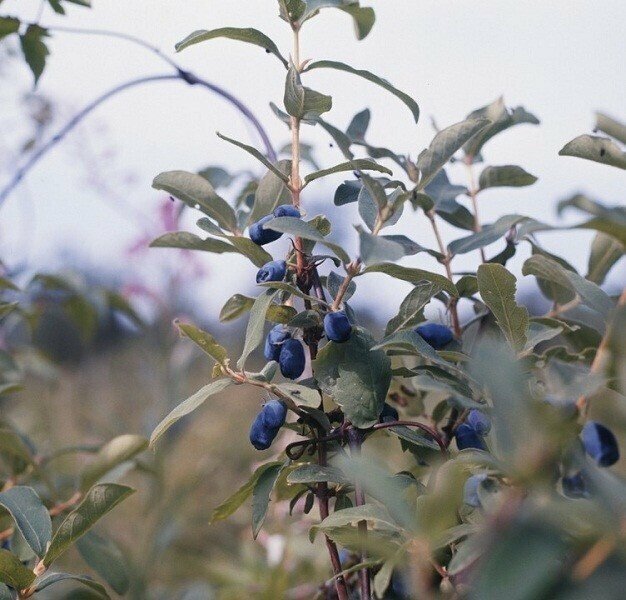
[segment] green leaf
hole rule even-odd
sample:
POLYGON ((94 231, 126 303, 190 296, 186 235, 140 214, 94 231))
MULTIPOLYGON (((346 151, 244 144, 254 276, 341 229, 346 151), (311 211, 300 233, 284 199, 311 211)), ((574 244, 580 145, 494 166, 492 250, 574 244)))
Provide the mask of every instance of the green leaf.
POLYGON ((420 113, 418 104, 408 95, 396 88, 386 80, 366 70, 356 69, 342 62, 327 60, 311 62, 304 70, 305 71, 321 68, 326 68, 344 71, 363 78, 383 88, 398 98, 408 107, 412 114, 416 123, 418 122, 420 113))
POLYGON ((236 511, 252 494, 256 484, 263 473, 267 470, 282 466, 282 462, 275 461, 259 466, 248 481, 233 494, 214 509, 209 522, 211 524, 226 519, 236 511))
POLYGON ((28 464, 33 464, 34 458, 30 449, 22 437, 12 430, 5 427, 0 429, 0 453, 16 458, 28 464))
POLYGON ((559 151, 559 155, 564 156, 569 156, 581 158, 622 169, 626 169, 626 153, 609 138, 589 135, 581 135, 568 143, 559 151))
POLYGON ((51 543, 43 559, 43 564, 47 567, 63 553, 98 521, 135 491, 130 487, 108 483, 96 485, 89 490, 78 507, 70 513, 61 524, 55 533, 51 543))
POLYGON ((600 232, 595 235, 591 248, 588 265, 587 279, 599 285, 603 283, 608 273, 615 264, 624 254, 625 250, 621 243, 611 236, 600 232))
POLYGON ((255 192, 255 198, 253 207, 248 221, 252 223, 257 221, 264 216, 272 212, 278 205, 283 204, 291 203, 291 193, 285 184, 285 177, 288 178, 291 171, 291 160, 282 160, 276 163, 276 167, 283 173, 284 177, 280 178, 270 169, 261 179, 255 192))
POLYGON ((385 508, 377 504, 371 504, 367 503, 360 506, 350 508, 346 508, 333 513, 327 517, 318 525, 313 526, 310 531, 309 537, 313 539, 318 531, 324 532, 339 527, 343 527, 349 525, 358 525, 359 522, 365 521, 371 526, 376 529, 381 529, 393 532, 399 532, 400 530, 398 526, 385 508))
POLYGON ((519 166, 513 165, 506 165, 502 166, 489 166, 484 168, 480 175, 479 182, 479 191, 493 187, 522 187, 532 185, 537 181, 537 177, 532 175, 519 166))
POLYGON ((486 225, 478 232, 462 238, 452 241, 448 246, 449 252, 453 255, 464 254, 492 244, 498 240, 507 233, 510 229, 528 218, 520 215, 504 215, 498 219, 495 223, 486 225))
POLYGON ((483 300, 495 316, 498 325, 512 348, 517 351, 523 350, 526 344, 529 321, 528 309, 518 305, 515 300, 516 278, 500 264, 484 264, 479 266, 477 274, 479 290, 483 300))
POLYGON ((0 40, 5 37, 14 33, 18 32, 20 25, 20 20, 14 17, 0 16, 0 40))
POLYGON ((110 471, 119 465, 133 458, 145 450, 148 446, 148 440, 141 435, 124 434, 113 439, 102 447, 96 455, 94 459, 88 466, 84 468, 80 476, 81 481, 80 486, 80 491, 86 491, 110 471))
POLYGON ((290 178, 286 174, 270 161, 260 152, 255 148, 216 132, 218 137, 246 151, 263 164, 282 180, 287 184, 290 178))
POLYGON ((408 328, 414 327, 424 320, 423 315, 423 310, 427 303, 443 289, 436 283, 428 281, 422 281, 417 283, 413 289, 404 299, 401 304, 397 315, 388 322, 385 332, 386 337, 397 331, 408 328))
POLYGON ((25 59, 31 70, 34 76, 36 86, 46 64, 46 59, 49 54, 49 50, 43 40, 48 36, 48 31, 38 25, 30 24, 25 33, 20 36, 21 46, 25 59))
POLYGON ((614 303, 606 293, 594 283, 585 279, 576 273, 568 270, 554 260, 542 255, 535 255, 527 259, 523 266, 522 271, 524 275, 534 275, 538 278, 547 280, 576 293, 580 297, 582 302, 606 318, 614 307, 614 303))
MULTIPOLYGON (((341 285, 345 282, 345 277, 342 276, 333 271, 330 271, 326 280, 326 286, 333 299, 337 298, 341 285)), ((356 291, 356 284, 353 280, 348 283, 347 291, 346 289, 343 298, 345 302, 353 296, 356 291)))
POLYGON ((427 448, 431 450, 439 451, 440 449, 439 445, 432 439, 427 437, 421 430, 415 430, 405 426, 398 426, 389 428, 388 431, 395 436, 411 445, 421 447, 427 448))
POLYGON ((174 323, 178 328, 183 336, 189 338, 195 343, 208 355, 221 365, 226 364, 228 357, 226 349, 218 343, 212 335, 190 324, 182 323, 176 319, 174 323))
POLYGON ((238 251, 241 254, 245 256, 256 266, 260 268, 261 267, 272 260, 272 256, 260 246, 255 243, 248 237, 236 236, 227 236, 227 238, 238 251))
POLYGON ((315 120, 332 138, 346 159, 351 160, 355 157, 354 156, 350 149, 352 142, 350 138, 343 132, 329 123, 319 117, 315 120))
POLYGON ((371 117, 371 111, 366 108, 355 115, 346 130, 346 135, 353 141, 357 140, 364 141, 367 130, 368 129, 371 117))
POLYGON ((626 144, 626 124, 623 123, 601 112, 596 112, 596 129, 618 140, 623 144, 626 144))
POLYGON ((278 391, 287 396, 298 406, 304 406, 312 408, 317 408, 321 402, 321 397, 318 390, 304 385, 288 382, 277 384, 275 387, 278 391))
POLYGON ((477 574, 471 598, 483 600, 499 600, 505 598, 512 600, 526 600, 553 597, 554 586, 560 579, 568 547, 559 532, 539 523, 534 523, 526 526, 516 525, 501 533, 486 556, 481 560, 481 567, 477 574))
POLYGON ((154 430, 150 439, 150 447, 154 447, 158 439, 173 425, 182 418, 195 410, 205 402, 209 397, 222 391, 232 383, 230 379, 223 378, 212 382, 203 387, 172 410, 159 424, 154 430))
POLYGON ((233 232, 237 231, 237 221, 235 213, 231 206, 217 194, 210 183, 203 177, 197 174, 179 170, 160 173, 153 181, 152 187, 158 190, 162 190, 178 198, 191 208, 197 208, 210 217, 216 220, 221 227, 233 232))
POLYGON ((516 125, 525 123, 537 125, 539 121, 536 116, 528 112, 520 105, 511 111, 507 110, 501 97, 489 105, 478 109, 468 115, 467 119, 482 118, 487 118, 493 123, 473 137, 464 145, 463 149, 465 153, 472 161, 480 159, 480 152, 486 142, 499 133, 507 129, 516 125))
POLYGON ((368 266, 385 262, 386 261, 395 261, 406 255, 404 248, 401 244, 392 241, 379 236, 375 236, 365 231, 361 227, 356 227, 359 234, 359 251, 360 257, 364 265, 368 266))
POLYGON ((179 232, 169 232, 157 238, 150 243, 150 247, 157 248, 172 248, 203 251, 220 254, 225 253, 239 253, 236 248, 224 241, 212 238, 203 239, 193 233, 181 231, 179 232))
POLYGON ((29 587, 36 577, 33 572, 22 564, 18 557, 14 555, 10 552, 4 549, 0 549, 0 582, 7 584, 15 589, 21 590, 29 587))
POLYGON ((237 364, 238 368, 243 370, 246 360, 252 351, 257 348, 263 339, 265 320, 266 314, 271 303, 277 293, 277 289, 267 289, 256 298, 250 312, 249 322, 246 330, 244 348, 241 356, 237 364))
MULTIPOLYGON (((287 292, 292 295, 312 302, 318 304, 328 307, 328 303, 325 302, 314 296, 306 294, 296 287, 295 286, 285 282, 266 282, 258 285, 261 287, 269 288, 275 290, 279 290, 287 292)), ((270 312, 272 308, 270 305, 270 312)))
POLYGON ((97 534, 93 530, 88 532, 77 541, 77 548, 80 554, 87 564, 105 580, 117 594, 124 595, 128 591, 130 583, 127 560, 114 542, 97 534))
POLYGON ((463 145, 476 134, 487 127, 491 122, 483 117, 476 119, 469 119, 450 126, 438 132, 431 142, 428 148, 422 151, 419 155, 416 165, 420 172, 421 176, 417 190, 423 190, 428 184, 463 145))
POLYGON ((52 537, 52 526, 49 514, 36 492, 32 488, 25 486, 15 486, 0 494, 0 503, 11 515, 17 527, 27 543, 36 555, 40 557, 44 555, 46 548, 52 537))
POLYGON ((276 56, 283 64, 287 69, 288 63, 282 55, 274 42, 266 35, 254 28, 243 28, 225 27, 212 30, 199 30, 194 32, 175 46, 177 53, 195 44, 220 37, 248 43, 261 47, 268 52, 276 56))
POLYGON ((370 32, 375 22, 375 14, 374 9, 367 7, 359 7, 358 3, 338 8, 343 11, 351 15, 353 19, 355 29, 355 33, 358 40, 363 40, 370 32))
POLYGON ((0 583, 0 600, 14 600, 14 597, 9 587, 2 583, 0 583))
POLYGON ((275 464, 264 470, 259 476, 254 485, 252 493, 252 516, 253 538, 256 539, 261 529, 266 516, 270 500, 270 495, 283 468, 283 464, 275 464))
POLYGON ((314 464, 305 464, 298 466, 295 470, 291 471, 287 477, 287 482, 291 484, 309 484, 323 482, 329 482, 339 484, 350 484, 351 482, 339 468, 331 466, 325 466, 314 464))
POLYGON ((296 236, 322 244, 328 248, 344 263, 349 263, 350 259, 346 252, 338 245, 328 241, 314 226, 307 222, 295 217, 277 217, 264 224, 264 228, 296 236))
POLYGON ((321 389, 333 398, 336 403, 341 406, 346 416, 356 427, 367 428, 376 423, 382 409, 391 380, 391 365, 390 360, 383 351, 372 351, 374 341, 367 331, 355 326, 350 339, 346 342, 339 344, 330 342, 323 347, 314 362, 313 371, 321 389))
POLYGON ((284 98, 284 105, 288 114, 299 119, 309 120, 313 119, 332 109, 332 98, 306 87, 302 86, 300 75, 296 68, 292 65, 289 69, 286 80, 284 98))
POLYGON ((398 331, 386 337, 372 348, 376 350, 380 349, 400 351, 401 352, 420 356, 433 362, 440 365, 449 366, 447 362, 437 354, 437 353, 414 329, 398 331))
POLYGON ((445 291, 453 296, 458 297, 458 291, 453 283, 444 276, 419 269, 406 267, 389 263, 383 263, 370 266, 361 271, 360 276, 370 273, 382 273, 399 280, 406 281, 415 285, 424 280, 429 281, 438 285, 445 291))
POLYGON ((248 297, 241 294, 235 294, 228 300, 222 308, 219 317, 220 322, 227 322, 236 319, 250 310, 254 303, 254 299, 248 297))
POLYGON ((356 169, 371 170, 381 172, 391 175, 394 173, 391 170, 369 159, 355 159, 355 160, 342 163, 330 168, 317 171, 309 174, 304 177, 304 182, 307 184, 315 180, 326 176, 335 173, 347 171, 351 171, 356 169))
POLYGON ((82 576, 65 573, 57 573, 49 572, 38 578, 34 583, 35 592, 39 592, 50 586, 62 581, 73 580, 90 589, 96 593, 96 597, 104 599, 109 599, 110 597, 103 586, 97 582, 86 576, 82 576))

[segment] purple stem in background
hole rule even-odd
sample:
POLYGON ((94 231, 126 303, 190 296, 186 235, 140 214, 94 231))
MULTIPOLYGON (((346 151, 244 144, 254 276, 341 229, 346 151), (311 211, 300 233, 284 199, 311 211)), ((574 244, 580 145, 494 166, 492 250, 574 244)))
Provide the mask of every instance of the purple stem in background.
POLYGON ((190 85, 197 85, 204 87, 221 96, 237 108, 252 125, 257 132, 265 147, 267 158, 272 162, 277 162, 277 155, 265 130, 250 109, 228 91, 183 69, 178 64, 155 47, 141 39, 131 35, 113 31, 92 29, 78 29, 58 26, 46 28, 52 31, 90 35, 100 35, 122 39, 136 44, 147 49, 159 57, 176 70, 176 74, 152 76, 135 79, 115 87, 93 101, 78 113, 55 135, 47 142, 32 154, 23 166, 19 168, 9 182, 0 192, 0 207, 25 176, 39 161, 42 157, 66 136, 78 123, 102 103, 118 93, 130 88, 149 82, 178 79, 184 81, 190 85))

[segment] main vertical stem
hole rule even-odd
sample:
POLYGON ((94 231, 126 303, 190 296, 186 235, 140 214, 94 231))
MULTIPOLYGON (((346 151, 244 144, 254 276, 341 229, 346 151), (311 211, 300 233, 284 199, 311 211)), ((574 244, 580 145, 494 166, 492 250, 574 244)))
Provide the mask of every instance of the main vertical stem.
MULTIPOLYGON (((291 149, 292 161, 290 181, 290 187, 293 205, 300 210, 300 198, 302 187, 300 172, 300 118, 291 116, 291 149)), ((340 575, 342 568, 340 559, 336 544, 328 537, 324 535, 331 562, 334 575, 335 588, 339 600, 350 600, 344 576, 340 575)), ((305 282, 305 287, 311 287, 305 274, 308 267, 303 250, 302 238, 296 237, 295 242, 298 283, 305 282)), ((320 482, 317 486, 316 492, 321 520, 323 520, 329 516, 329 504, 328 483, 320 482)), ((293 24, 293 53, 292 58, 295 68, 300 70, 300 55, 299 28, 293 24)), ((314 266, 312 283, 316 293, 323 300, 324 293, 314 266)), ((327 465, 326 445, 321 442, 318 446, 318 461, 321 466, 327 465)), ((311 360, 315 359, 317 352, 317 343, 308 342, 308 347, 311 360)))

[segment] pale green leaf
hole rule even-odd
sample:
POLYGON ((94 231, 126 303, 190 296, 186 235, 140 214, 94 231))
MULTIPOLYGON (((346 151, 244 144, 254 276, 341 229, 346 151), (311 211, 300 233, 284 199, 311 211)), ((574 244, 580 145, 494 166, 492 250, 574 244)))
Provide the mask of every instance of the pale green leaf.
POLYGON ((626 153, 616 144, 610 138, 588 135, 581 135, 568 143, 559 151, 559 155, 564 156, 569 156, 581 158, 622 169, 626 169, 626 153))
POLYGON ((360 276, 370 273, 382 273, 397 279, 411 283, 415 285, 424 280, 429 281, 438 285, 445 291, 454 296, 458 296, 458 291, 453 282, 441 275, 429 272, 421 269, 405 267, 390 263, 383 263, 370 266, 361 271, 360 276))
POLYGON ((189 338, 197 345, 208 355, 220 364, 225 364, 228 358, 226 349, 218 343, 212 335, 190 324, 182 323, 177 320, 174 323, 178 328, 183 336, 189 338))
POLYGON ((238 141, 216 132, 218 137, 246 151, 263 164, 276 175, 285 182, 289 182, 289 177, 280 169, 255 148, 251 146, 238 141))
POLYGON ((304 181, 307 183, 334 173, 348 171, 352 171, 358 169, 377 171, 390 175, 394 174, 391 170, 369 159, 356 159, 356 160, 344 162, 333 167, 311 173, 305 176, 304 181))
POLYGON ((271 303, 277 293, 278 289, 267 289, 255 299, 254 303, 250 311, 250 315, 246 331, 244 347, 242 354, 237 364, 239 369, 243 370, 247 359, 251 352, 255 350, 263 340, 264 329, 266 314, 271 303))
POLYGON ((127 560, 119 548, 112 540, 102 537, 91 530, 77 541, 77 548, 81 556, 90 567, 106 580, 116 593, 123 595, 128 591, 130 583, 127 560))
POLYGON ((537 181, 537 177, 532 175, 519 166, 513 165, 505 165, 503 166, 488 166, 483 169, 480 175, 479 182, 479 191, 489 188, 496 187, 522 187, 532 185, 537 181))

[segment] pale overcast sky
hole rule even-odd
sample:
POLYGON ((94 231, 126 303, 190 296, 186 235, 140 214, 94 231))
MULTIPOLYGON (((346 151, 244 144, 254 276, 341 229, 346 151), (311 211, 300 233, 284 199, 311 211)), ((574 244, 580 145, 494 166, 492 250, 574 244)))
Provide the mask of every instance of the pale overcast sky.
MULTIPOLYGON (((368 106, 373 111, 368 141, 416 156, 432 137, 431 115, 441 127, 463 119, 468 112, 503 95, 509 106, 523 105, 543 121, 540 127, 520 126, 491 141, 484 154, 490 164, 519 164, 540 179, 533 187, 485 192, 481 206, 485 222, 514 211, 554 222, 554 203, 578 190, 610 204, 624 203, 625 172, 576 159, 557 157, 558 150, 573 137, 591 130, 596 109, 626 120, 626 48, 623 25, 626 20, 626 3, 621 0, 474 0, 364 0, 377 11, 377 23, 367 40, 356 42, 348 15, 329 9, 307 24, 302 33, 302 58, 339 60, 373 71, 416 98, 423 114, 417 127, 401 102, 375 86, 347 74, 317 71, 306 75, 306 85, 333 95, 334 107, 327 120, 344 128, 354 113, 368 106)), ((114 262, 136 233, 134 226, 84 185, 83 165, 77 155, 112 154, 113 173, 99 175, 120 189, 123 201, 148 214, 160 198, 149 187, 156 173, 174 168, 194 170, 210 164, 259 170, 253 159, 214 136, 216 130, 246 142, 255 141, 235 109, 205 90, 168 82, 129 91, 106 104, 37 167, 1 210, 2 250, 22 257, 25 227, 29 233, 29 258, 46 260, 60 243, 95 260, 114 262), (122 185, 125 171, 135 175, 132 183, 122 185)), ((175 3, 169 0, 94 0, 93 11, 68 5, 68 18, 58 18, 47 8, 41 23, 112 29, 137 35, 168 51, 192 30, 225 26, 256 27, 273 38, 286 55, 291 47, 290 30, 277 16, 276 0, 187 0, 175 3)), ((122 41, 57 33, 50 41, 51 56, 39 89, 60 103, 66 116, 113 85, 140 75, 167 73, 169 68, 148 52, 122 41)), ((216 40, 188 49, 176 57, 185 67, 239 95, 261 119, 277 148, 287 141, 287 130, 268 109, 269 100, 281 104, 285 73, 279 62, 259 49, 225 40, 216 40)), ((252 280, 255 271, 242 260, 229 258, 232 287, 207 285, 210 308, 215 309, 246 280, 252 280)), ((567 254, 574 264, 584 269, 586 258, 578 242, 590 237, 584 233, 564 241, 552 234, 542 236, 547 246, 567 254)), ((433 244, 425 220, 406 211, 397 229, 424 245, 433 244)), ((306 128, 303 138, 318 145, 317 158, 325 167, 341 161, 322 130, 306 128)), ((339 177, 310 185, 303 202, 330 203, 339 177)), ((5 0, 1 11, 33 19, 40 0, 5 0)), ((21 67, 6 84, 21 92, 28 90, 29 74, 21 67)), ((355 212, 347 208, 341 229, 354 238, 355 212)), ((372 297, 381 281, 377 277, 360 292, 360 302, 372 297)), ((3 119, 17 112, 3 89, 1 95, 3 119)), ((405 259, 406 264, 438 269, 420 255, 405 259)), ((452 182, 466 184, 463 169, 451 168, 452 182)), ((387 292, 408 291, 406 283, 385 287, 387 292)), ((210 256, 205 260, 215 274, 219 260, 210 256)), ((625 278, 623 261, 612 278, 625 278)), ((5 145, 16 137, 4 128, 5 145)), ((457 269, 462 271, 469 263, 459 259, 457 269)))

